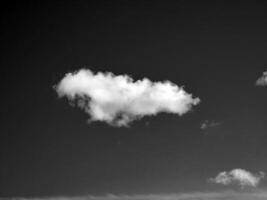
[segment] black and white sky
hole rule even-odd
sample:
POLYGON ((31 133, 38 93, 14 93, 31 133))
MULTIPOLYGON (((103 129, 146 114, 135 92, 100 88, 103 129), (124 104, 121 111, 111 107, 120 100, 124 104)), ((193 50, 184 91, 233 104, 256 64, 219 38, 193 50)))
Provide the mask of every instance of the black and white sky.
POLYGON ((40 199, 101 200, 154 200, 235 199, 242 200, 250 199, 262 200, 267 198, 267 184, 265 175, 267 168, 267 3, 262 1, 242 1, 238 2, 216 1, 199 1, 179 0, 167 3, 163 1, 141 1, 57 1, 53 3, 23 2, 7 2, 1 8, 1 74, 2 98, 0 137, 0 199, 40 199))

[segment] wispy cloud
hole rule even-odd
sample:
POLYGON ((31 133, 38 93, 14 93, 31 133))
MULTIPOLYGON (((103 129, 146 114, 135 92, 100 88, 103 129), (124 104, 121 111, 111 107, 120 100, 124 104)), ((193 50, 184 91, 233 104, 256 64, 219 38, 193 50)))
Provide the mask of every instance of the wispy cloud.
POLYGON ((263 72, 262 76, 257 79, 256 84, 258 86, 267 86, 267 71, 263 72))
POLYGON ((155 115, 162 112, 182 115, 190 111, 193 105, 197 105, 201 100, 198 98, 194 98, 182 88, 169 81, 157 82, 153 82, 146 78, 135 81, 128 75, 115 75, 109 72, 104 73, 102 72, 94 73, 88 69, 82 69, 76 72, 66 74, 64 78, 55 87, 59 97, 66 96, 71 102, 75 102, 77 106, 90 115, 90 121, 102 121, 114 126, 126 126, 131 122, 137 119, 147 116, 155 115))
POLYGON ((205 120, 205 121, 201 123, 200 128, 203 130, 210 128, 216 127, 222 124, 222 122, 211 121, 209 120, 205 120))
POLYGON ((133 195, 113 195, 113 194, 102 196, 90 196, 70 197, 57 197, 35 198, 25 198, 21 197, 11 198, 0 198, 0 200, 266 200, 267 198, 267 191, 258 190, 257 191, 249 192, 228 191, 210 192, 194 192, 190 193, 172 194, 155 194, 133 195))
POLYGON ((224 185, 236 184, 240 186, 243 188, 247 186, 248 187, 257 187, 262 179, 264 178, 265 174, 264 172, 259 172, 258 174, 254 174, 250 172, 243 169, 234 169, 228 172, 226 171, 221 172, 214 178, 209 179, 211 182, 224 185))

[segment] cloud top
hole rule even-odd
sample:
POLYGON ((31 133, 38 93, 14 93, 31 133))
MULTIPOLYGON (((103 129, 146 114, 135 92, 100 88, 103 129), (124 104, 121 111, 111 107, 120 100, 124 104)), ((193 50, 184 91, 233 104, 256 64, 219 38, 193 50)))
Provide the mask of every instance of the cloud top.
POLYGON ((267 86, 267 71, 263 72, 262 76, 257 79, 256 84, 258 86, 267 86))
POLYGON ((102 121, 114 126, 126 126, 131 122, 142 117, 147 116, 155 115, 162 112, 182 115, 190 111, 193 105, 197 105, 201 100, 198 98, 194 98, 182 88, 169 81, 157 82, 153 82, 146 78, 135 81, 128 75, 115 75, 110 72, 103 73, 103 72, 94 73, 88 69, 82 69, 76 72, 66 74, 64 78, 54 87, 60 97, 66 96, 72 103, 76 103, 76 105, 90 115, 90 121, 102 121))
POLYGON ((264 178, 265 174, 264 172, 259 172, 258 174, 254 174, 250 172, 243 169, 234 169, 228 172, 224 171, 219 173, 215 178, 211 178, 210 180, 211 182, 224 185, 237 184, 243 188, 247 186, 250 187, 257 187, 262 179, 264 178))

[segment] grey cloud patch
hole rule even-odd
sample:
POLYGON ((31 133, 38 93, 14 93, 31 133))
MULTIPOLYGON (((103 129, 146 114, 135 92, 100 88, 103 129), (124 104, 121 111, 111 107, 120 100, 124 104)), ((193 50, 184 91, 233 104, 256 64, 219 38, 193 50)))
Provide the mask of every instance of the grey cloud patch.
POLYGON ((87 113, 88 113, 90 117, 89 121, 102 121, 114 126, 126 126, 131 122, 146 116, 152 116, 162 112, 182 115, 191 110, 193 106, 198 104, 201 100, 198 98, 193 98, 192 95, 186 92, 183 87, 180 87, 169 81, 157 82, 153 82, 146 78, 135 81, 128 75, 115 75, 110 72, 102 72, 94 73, 88 69, 82 69, 76 72, 66 74, 60 82, 54 87, 60 97, 66 96, 69 100, 69 101, 75 104, 87 113))
POLYGON ((264 172, 260 172, 256 174, 257 173, 254 174, 246 170, 242 169, 234 169, 228 172, 226 171, 221 172, 214 178, 209 179, 209 181, 217 184, 228 185, 232 184, 236 184, 240 186, 241 188, 248 187, 257 187, 260 183, 263 178, 264 178, 265 174, 264 172))
POLYGON ((216 127, 222 124, 222 122, 211 121, 209 120, 205 120, 205 121, 201 123, 200 128, 200 129, 204 130, 210 128, 216 127))
POLYGON ((0 198, 0 200, 266 200, 267 198, 267 192, 262 190, 256 190, 258 191, 246 192, 231 191, 209 192, 194 192, 190 193, 172 194, 155 194, 133 195, 113 195, 113 194, 102 196, 91 196, 71 197, 60 197, 38 198, 24 198, 20 197, 10 198, 0 198))
POLYGON ((262 76, 257 79, 256 84, 258 86, 267 86, 267 71, 263 72, 262 76))

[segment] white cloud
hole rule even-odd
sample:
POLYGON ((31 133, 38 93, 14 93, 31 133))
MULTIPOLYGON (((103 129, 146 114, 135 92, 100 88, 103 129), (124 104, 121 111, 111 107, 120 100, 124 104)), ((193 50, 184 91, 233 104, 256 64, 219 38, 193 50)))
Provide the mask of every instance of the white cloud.
POLYGON ((258 86, 267 86, 267 71, 263 72, 263 75, 257 79, 256 84, 258 86))
POLYGON ((153 82, 146 78, 135 81, 127 75, 115 75, 109 72, 105 73, 102 72, 94 73, 88 69, 82 69, 76 72, 66 74, 64 78, 55 87, 59 97, 65 96, 72 102, 76 102, 78 106, 90 115, 90 121, 102 121, 114 126, 127 126, 132 121, 147 116, 155 115, 161 112, 171 113, 175 114, 182 115, 191 110, 192 106, 196 105, 200 102, 200 98, 194 98, 182 88, 169 81, 157 82, 153 82))
POLYGON ((216 127, 222 124, 221 122, 212 121, 206 120, 200 125, 200 128, 203 130, 209 128, 216 127))
POLYGON ((266 200, 267 198, 267 192, 262 190, 253 191, 249 192, 244 192, 232 191, 228 190, 230 191, 207 192, 198 192, 170 194, 146 194, 138 195, 140 194, 132 195, 113 195, 113 194, 102 196, 88 196, 66 197, 48 197, 40 198, 42 197, 30 198, 17 197, 11 198, 13 197, 7 198, 0 198, 0 200, 266 200))
POLYGON ((259 172, 258 174, 254 174, 250 172, 243 169, 234 169, 228 172, 225 171, 221 172, 214 178, 209 179, 211 182, 219 184, 227 185, 234 184, 234 183, 240 185, 242 189, 243 188, 247 186, 252 187, 257 187, 262 179, 264 178, 265 174, 264 172, 259 172))

